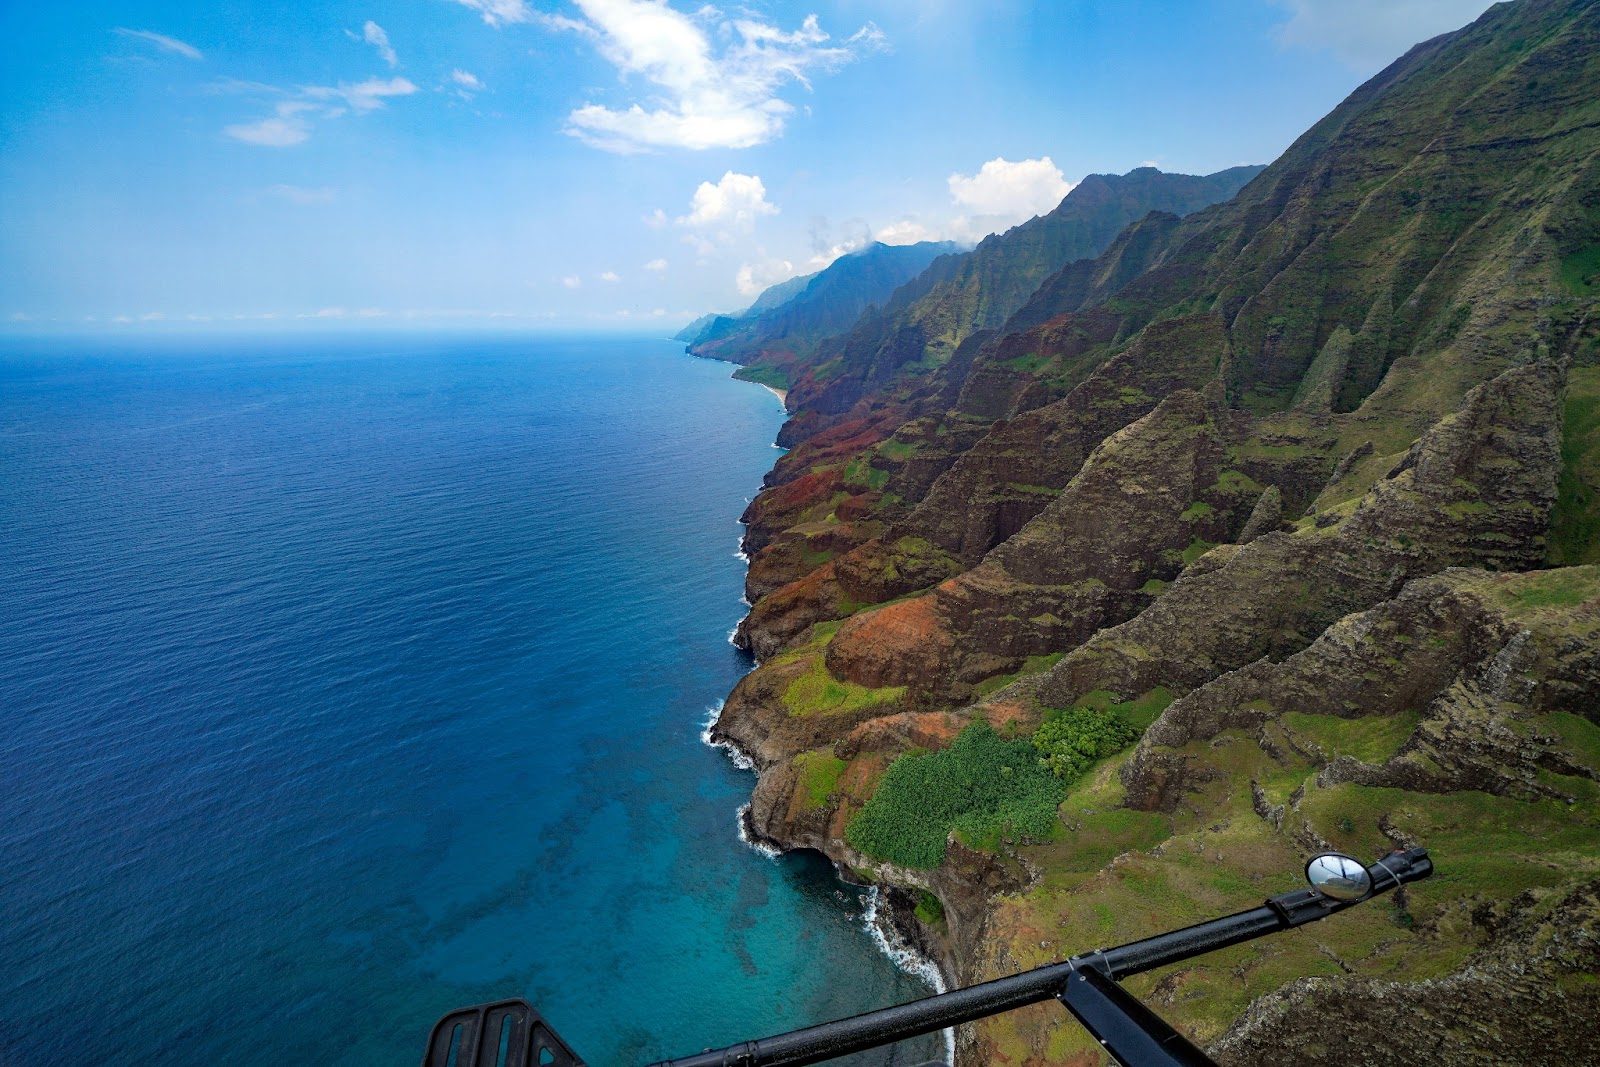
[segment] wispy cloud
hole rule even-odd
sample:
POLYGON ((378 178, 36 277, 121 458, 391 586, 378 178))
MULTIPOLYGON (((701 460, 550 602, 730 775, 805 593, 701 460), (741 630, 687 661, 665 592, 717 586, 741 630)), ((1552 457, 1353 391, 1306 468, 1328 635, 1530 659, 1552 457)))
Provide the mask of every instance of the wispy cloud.
POLYGON ((668 261, 664 258, 656 258, 643 264, 643 269, 657 272, 666 270, 668 266, 668 261))
POLYGON ((472 73, 456 67, 450 74, 450 81, 455 85, 454 94, 465 100, 472 100, 475 94, 486 88, 483 82, 472 73))
POLYGON ((223 132, 226 136, 245 143, 267 147, 289 147, 303 142, 309 138, 309 124, 302 119, 280 116, 262 119, 252 123, 233 124, 224 127, 223 132))
POLYGON ((398 65, 398 56, 390 41, 386 32, 376 21, 369 20, 364 23, 361 39, 373 46, 380 58, 392 69, 398 65))
POLYGON ((735 285, 741 296, 752 297, 756 296, 770 286, 794 277, 799 272, 791 261, 773 258, 740 265, 735 277, 735 285))
POLYGON ((174 53, 195 61, 204 60, 204 55, 199 49, 181 40, 157 32, 119 27, 114 30, 118 34, 150 43, 165 51, 174 53))
POLYGON ((620 275, 613 271, 608 270, 603 272, 599 275, 599 280, 609 283, 617 283, 621 281, 620 275))
POLYGON ((295 205, 306 206, 331 204, 335 198, 335 190, 330 187, 307 188, 288 184, 275 184, 266 190, 269 195, 295 205))
POLYGON ((569 289, 576 289, 582 287, 582 278, 576 275, 566 276, 560 279, 563 286, 569 289))
POLYGON ((407 78, 397 76, 389 79, 375 78, 356 83, 341 83, 336 86, 305 86, 290 90, 257 83, 226 81, 212 86, 215 91, 247 93, 280 98, 274 106, 274 114, 253 122, 234 124, 224 127, 223 134, 236 140, 264 147, 289 147, 309 139, 314 119, 334 119, 349 113, 360 115, 382 108, 387 98, 410 95, 419 91, 407 78))
POLYGON ((535 20, 535 12, 530 9, 524 0, 455 0, 461 5, 478 12, 485 23, 496 28, 509 23, 527 23, 535 20))
POLYGON ((728 19, 709 5, 689 16, 668 6, 664 0, 576 0, 584 21, 529 12, 522 0, 456 0, 481 12, 492 25, 516 21, 537 21, 552 28, 576 31, 592 40, 625 79, 636 75, 655 88, 647 100, 619 109, 592 102, 569 113, 567 132, 598 148, 624 153, 671 147, 695 149, 751 147, 780 137, 793 106, 778 96, 781 88, 792 82, 809 89, 812 74, 834 71, 864 51, 883 46, 884 36, 870 23, 842 42, 822 30, 815 15, 808 16, 797 30, 786 31, 752 16, 728 19))
POLYGON ((1352 68, 1364 71, 1375 69, 1402 55, 1412 45, 1469 23, 1490 6, 1490 0, 1270 0, 1290 13, 1289 19, 1275 30, 1279 44, 1328 50, 1352 68))

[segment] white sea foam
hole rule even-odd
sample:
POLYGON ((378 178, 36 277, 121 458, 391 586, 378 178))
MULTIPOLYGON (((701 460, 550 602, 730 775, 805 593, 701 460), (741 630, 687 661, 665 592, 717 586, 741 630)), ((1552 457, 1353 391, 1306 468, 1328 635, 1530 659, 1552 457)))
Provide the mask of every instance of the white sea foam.
POLYGON ((750 809, 750 804, 746 803, 739 808, 736 815, 736 823, 739 840, 748 847, 764 856, 774 859, 781 855, 780 850, 765 842, 755 839, 750 835, 748 825, 748 817, 750 809))
MULTIPOLYGON (((939 994, 949 991, 944 977, 935 963, 919 952, 903 938, 886 914, 880 912, 882 894, 878 886, 869 887, 862 921, 878 948, 901 970, 924 980, 939 994)), ((952 1027, 942 1031, 947 1063, 953 1064, 955 1052, 955 1033, 952 1027)))
POLYGON ((739 769, 754 771, 755 764, 731 742, 715 740, 711 734, 723 710, 724 702, 720 701, 708 708, 708 719, 704 722, 700 737, 701 741, 708 746, 723 750, 733 764, 739 769))

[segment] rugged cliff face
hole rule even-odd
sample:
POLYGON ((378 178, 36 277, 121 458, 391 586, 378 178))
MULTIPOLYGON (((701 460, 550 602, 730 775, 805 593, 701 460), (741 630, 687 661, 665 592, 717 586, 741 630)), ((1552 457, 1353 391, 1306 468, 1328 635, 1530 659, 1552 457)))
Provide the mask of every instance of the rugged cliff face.
MULTIPOLYGON (((1440 873, 1382 904, 1129 982, 1171 1021, 1228 1062, 1351 1062, 1352 1049, 1327 1034, 1357 1035, 1357 1063, 1403 1048, 1448 1065, 1506 1062, 1544 1027, 1593 1009, 1595 870, 1600 851, 1600 269, 1600 3, 1528 0, 1496 6, 1465 30, 1419 45, 1352 96, 1224 204, 1143 214, 1089 257, 1004 285, 975 270, 956 288, 993 286, 1004 321, 969 317, 936 348, 910 328, 920 299, 952 291, 947 261, 800 369, 784 439, 793 446, 747 513, 752 610, 738 636, 759 662, 729 698, 718 729, 759 763, 752 828, 913 893, 919 936, 962 983, 1245 907, 1294 886, 1305 852, 1333 846, 1365 858, 1401 843, 1429 846, 1440 873)), ((1098 1063, 1101 1052, 1057 1011, 1041 1007, 964 1029, 963 1063, 1098 1063)), ((1568 1023, 1546 1048, 1598 1063, 1568 1023)))

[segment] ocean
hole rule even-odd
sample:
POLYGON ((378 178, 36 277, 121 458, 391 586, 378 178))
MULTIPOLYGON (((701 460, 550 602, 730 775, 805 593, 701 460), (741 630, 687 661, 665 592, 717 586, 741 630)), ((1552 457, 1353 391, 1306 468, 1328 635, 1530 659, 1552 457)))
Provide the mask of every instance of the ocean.
MULTIPOLYGON (((754 779, 700 739, 709 714, 750 664, 726 639, 744 611, 736 518, 771 464, 782 410, 773 395, 666 341, 636 337, 399 336, 3 341, 0 356, 0 1063, 416 1064, 436 1017, 465 1004, 522 995, 595 1067, 648 1063, 925 995, 929 988, 881 953, 863 919, 871 901, 815 856, 764 857, 738 841, 735 816, 754 779)), ((944 1056, 936 1035, 853 1061, 911 1065, 944 1056)))

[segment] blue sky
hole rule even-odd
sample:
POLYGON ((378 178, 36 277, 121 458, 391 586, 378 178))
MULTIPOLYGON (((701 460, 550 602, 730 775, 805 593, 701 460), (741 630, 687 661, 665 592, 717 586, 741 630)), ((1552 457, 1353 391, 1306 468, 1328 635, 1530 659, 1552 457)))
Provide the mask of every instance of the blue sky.
POLYGON ((1302 131, 1409 44, 1471 21, 1486 0, 809 0, 710 7, 672 0, 403 0, 285 5, 254 1, 87 3, 0 6, 0 329, 151 329, 177 326, 442 325, 674 328, 700 311, 741 307, 764 285, 817 268, 866 240, 974 239, 1048 209, 1083 175, 1151 164, 1191 174, 1273 159, 1302 131))

